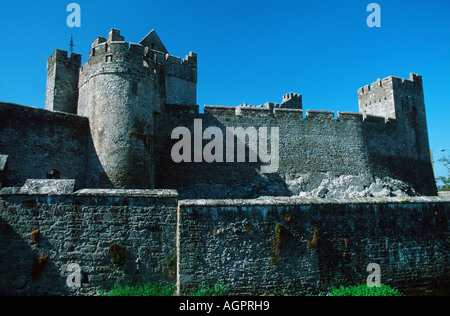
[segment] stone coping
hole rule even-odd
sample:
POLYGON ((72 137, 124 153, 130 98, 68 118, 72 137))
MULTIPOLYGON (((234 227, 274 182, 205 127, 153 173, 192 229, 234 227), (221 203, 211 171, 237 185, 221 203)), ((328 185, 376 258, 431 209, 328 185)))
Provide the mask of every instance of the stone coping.
MULTIPOLYGON (((288 206, 303 205, 343 204, 401 204, 424 203, 450 203, 450 195, 438 196, 395 197, 385 197, 371 198, 367 197, 338 199, 334 198, 317 198, 283 197, 267 196, 254 199, 191 199, 179 200, 179 205, 188 207, 191 206, 254 206, 277 205, 284 205, 288 206)), ((129 197, 152 198, 179 198, 178 191, 173 189, 82 189, 75 192, 66 192, 62 191, 49 193, 43 190, 24 191, 23 187, 5 187, 0 189, 0 196, 59 196, 82 197, 121 197, 125 198, 129 197)))
POLYGON ((76 191, 73 195, 80 196, 94 196, 117 197, 157 197, 178 198, 178 191, 171 189, 81 189, 83 190, 76 191))
POLYGON ((0 197, 3 196, 60 196, 83 197, 125 197, 162 198, 178 198, 178 193, 176 190, 164 189, 95 189, 84 189, 71 193, 55 193, 51 194, 36 192, 24 192, 21 187, 7 187, 0 190, 0 197))
POLYGON ((328 198, 324 199, 318 198, 281 197, 262 197, 255 199, 241 199, 219 200, 198 199, 192 200, 180 200, 178 205, 187 207, 194 206, 206 207, 213 206, 255 206, 278 205, 294 206, 297 205, 311 205, 336 204, 407 204, 430 203, 450 203, 450 196, 445 197, 437 196, 419 196, 415 197, 404 197, 364 198, 340 199, 328 198))

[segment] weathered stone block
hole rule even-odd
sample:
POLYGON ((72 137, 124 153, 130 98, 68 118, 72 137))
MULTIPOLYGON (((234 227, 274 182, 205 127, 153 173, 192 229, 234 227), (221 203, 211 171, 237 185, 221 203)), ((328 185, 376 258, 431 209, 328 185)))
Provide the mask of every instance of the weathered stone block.
POLYGON ((29 179, 20 190, 20 194, 28 194, 57 195, 62 195, 73 194, 75 185, 75 180, 65 180, 43 179, 29 179))
POLYGON ((276 108, 274 109, 275 117, 278 118, 283 118, 295 120, 303 119, 303 110, 299 109, 281 108, 276 108))
POLYGON ((357 122, 362 122, 363 120, 363 114, 359 113, 349 112, 339 112, 341 111, 337 112, 338 118, 338 120, 342 121, 357 122))
POLYGON ((306 113, 306 118, 308 119, 322 121, 334 120, 334 112, 332 111, 325 111, 311 110, 307 110, 306 113))

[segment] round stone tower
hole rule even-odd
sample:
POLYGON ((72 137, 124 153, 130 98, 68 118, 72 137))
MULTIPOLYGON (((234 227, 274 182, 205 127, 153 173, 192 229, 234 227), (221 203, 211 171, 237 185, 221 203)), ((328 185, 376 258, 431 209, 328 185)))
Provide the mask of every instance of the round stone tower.
POLYGON ((141 44, 126 43, 119 30, 111 29, 108 38, 99 37, 93 42, 88 61, 80 69, 78 109, 78 115, 89 117, 93 147, 90 154, 88 170, 88 181, 92 187, 115 188, 132 188, 139 189, 154 188, 154 165, 153 158, 154 114, 155 108, 161 108, 164 94, 164 71, 158 64, 146 57, 148 49, 141 44))

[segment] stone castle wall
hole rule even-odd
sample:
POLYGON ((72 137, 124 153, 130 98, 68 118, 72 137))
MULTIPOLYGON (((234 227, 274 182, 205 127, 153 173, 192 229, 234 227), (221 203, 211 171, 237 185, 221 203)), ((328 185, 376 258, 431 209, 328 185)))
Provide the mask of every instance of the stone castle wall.
POLYGON ((282 198, 268 198, 259 200, 232 200, 212 201, 198 200, 180 201, 179 212, 179 245, 178 249, 179 267, 179 292, 186 294, 204 284, 214 285, 221 282, 229 287, 231 294, 265 295, 305 294, 327 292, 334 286, 365 283, 370 273, 366 270, 370 263, 379 264, 381 271, 381 282, 398 287, 444 282, 450 278, 450 270, 447 263, 449 259, 449 203, 416 198, 407 203, 394 199, 376 200, 364 199, 342 202, 334 200, 310 201, 282 198))
POLYGON ((0 216, 0 295, 86 295, 99 294, 101 290, 111 289, 116 283, 131 284, 139 280, 170 284, 175 283, 176 277, 175 261, 176 251, 175 247, 177 195, 174 191, 145 191, 131 190, 126 192, 93 190, 84 190, 73 194, 49 196, 45 194, 39 195, 1 195, 0 216), (74 271, 69 269, 71 263, 81 266, 81 287, 68 287, 67 278, 74 271), (124 251, 124 262, 116 266, 113 262, 110 247, 113 243, 121 246, 124 251), (41 255, 48 256, 48 262, 40 269, 36 263, 41 255), (141 259, 138 270, 136 259, 141 259))
POLYGON ((212 286, 221 282, 229 288, 231 294, 317 294, 336 286, 364 283, 369 274, 366 269, 369 263, 380 264, 382 283, 398 286, 450 282, 449 257, 449 200, 437 197, 413 198, 408 201, 393 198, 379 199, 359 199, 351 201, 270 198, 255 200, 178 200, 176 190, 82 190, 71 194, 53 195, 24 192, 20 194, 0 194, 0 295, 96 295, 119 284, 127 285, 151 282, 177 285, 178 291, 182 295, 205 285, 212 286), (80 287, 68 287, 67 282, 71 263, 80 266, 80 287), (123 261, 113 261, 110 248, 114 243, 124 250, 123 261))
MULTIPOLYGON (((0 107, 0 154, 9 156, 5 173, 6 180, 2 186, 22 186, 27 179, 45 179, 48 171, 55 169, 59 171, 62 179, 75 179, 77 188, 87 187, 86 176, 88 151, 91 145, 91 140, 89 130, 89 122, 87 118, 64 113, 60 113, 36 108, 1 102, 0 107)), ((93 163, 98 162, 97 158, 93 158, 93 163)))
MULTIPOLYGON (((333 112, 323 111, 307 111, 304 118, 302 110, 296 109, 245 107, 205 106, 205 114, 198 113, 198 107, 166 106, 167 111, 158 122, 159 133, 156 138, 155 166, 156 186, 160 188, 174 188, 180 191, 180 195, 190 198, 249 198, 264 195, 293 195, 316 188, 324 178, 343 175, 369 175, 380 178, 389 177, 409 183, 421 195, 436 195, 436 190, 430 161, 425 155, 418 158, 415 148, 417 133, 407 133, 399 121, 392 119, 386 122, 385 118, 357 113, 338 112, 337 118, 333 112), (201 119, 203 131, 209 127, 218 127, 225 136, 227 127, 255 128, 257 133, 261 127, 279 127, 279 168, 276 174, 260 174, 261 162, 249 163, 249 148, 247 140, 247 156, 246 163, 208 163, 204 162, 174 163, 171 158, 171 148, 180 140, 171 140, 171 134, 174 126, 186 126, 194 137, 194 119, 201 119), (294 191, 285 184, 300 176, 308 177, 307 181, 294 191)), ((204 147, 211 140, 203 140, 204 147)), ((268 149, 272 148, 269 140, 268 149)))
MULTIPOLYGON (((164 113, 158 115, 155 121, 155 136, 146 140, 139 136, 149 135, 138 129, 121 131, 127 142, 133 142, 154 154, 155 188, 179 190, 181 196, 188 198, 249 198, 274 195, 289 196, 316 189, 325 178, 346 175, 367 175, 380 178, 389 177, 409 183, 419 195, 435 195, 435 185, 430 160, 418 157, 414 132, 406 133, 403 125, 393 118, 386 123, 384 118, 356 113, 339 112, 336 119, 333 112, 319 111, 307 111, 305 118, 302 110, 279 108, 225 107, 205 106, 205 113, 198 113, 198 106, 183 106, 167 105, 164 113), (203 132, 207 127, 219 127, 225 136, 227 127, 253 128, 258 133, 260 127, 279 128, 279 168, 276 174, 261 174, 261 161, 249 162, 250 151, 247 143, 245 163, 207 162, 174 163, 170 153, 177 140, 170 139, 174 127, 185 126, 193 132, 194 119, 201 119, 203 132), (306 180, 298 185, 289 186, 301 175, 306 180)), ((83 117, 10 104, 1 103, 0 110, 5 113, 1 127, 0 153, 9 156, 4 186, 20 186, 28 179, 42 179, 50 169, 58 169, 63 179, 76 179, 76 188, 91 187, 109 187, 113 186, 106 174, 98 149, 94 148, 91 133, 104 134, 108 115, 104 116, 102 122, 90 121, 83 117)), ((99 146, 107 146, 107 142, 100 142, 99 146)), ((204 147, 211 140, 203 140, 204 147)), ((113 154, 107 159, 116 159, 113 154)), ((271 145, 269 138, 268 150, 271 145)))

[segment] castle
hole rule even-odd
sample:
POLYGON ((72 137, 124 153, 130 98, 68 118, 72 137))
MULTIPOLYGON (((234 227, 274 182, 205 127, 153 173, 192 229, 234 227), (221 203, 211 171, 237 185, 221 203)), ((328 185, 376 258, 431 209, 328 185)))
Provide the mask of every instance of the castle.
POLYGON ((280 103, 268 102, 262 105, 217 106, 205 105, 201 114, 197 102, 197 55, 191 51, 184 59, 170 55, 154 29, 138 43, 127 43, 118 29, 111 29, 108 37, 98 37, 93 41, 88 60, 82 66, 81 55, 56 49, 48 60, 45 110, 0 101, 0 230, 7 240, 0 238, 0 294, 95 294, 103 287, 140 278, 177 284, 178 293, 185 293, 199 285, 226 282, 236 294, 263 294, 293 290, 304 293, 324 291, 332 285, 359 281, 366 275, 367 263, 376 262, 383 266, 383 281, 394 284, 425 284, 431 280, 448 281, 448 200, 437 197, 429 147, 422 77, 413 73, 406 79, 390 76, 357 90, 359 112, 303 111, 302 95, 293 93, 283 95, 280 103), (174 162, 171 155, 177 140, 172 133, 176 127, 203 135, 199 149, 211 143, 206 131, 218 131, 225 136, 230 129, 240 129, 241 135, 232 135, 234 157, 212 161, 194 160, 174 162), (249 142, 262 136, 254 134, 264 128, 278 130, 265 139, 267 150, 276 142, 278 163, 275 172, 264 173, 262 168, 267 162, 249 142), (74 262, 81 266, 82 285, 72 288, 66 287, 67 268, 74 262), (120 268, 111 265, 109 251, 112 242, 126 248, 124 263, 120 268), (49 261, 47 268, 35 257, 43 253, 49 261), (239 148, 245 148, 244 160, 235 159, 239 148))
POLYGON ((6 186, 22 186, 27 179, 45 179, 48 171, 57 170, 61 179, 75 179, 75 188, 176 189, 190 197, 200 198, 253 197, 260 195, 295 195, 318 187, 322 180, 345 175, 359 176, 363 174, 381 179, 387 177, 401 181, 411 188, 413 195, 435 195, 436 191, 429 150, 422 80, 419 75, 411 74, 409 80, 390 76, 358 90, 359 113, 338 112, 336 120, 332 111, 307 111, 303 118, 302 95, 290 93, 283 96, 281 104, 269 102, 259 106, 205 106, 205 113, 200 113, 197 104, 197 55, 191 52, 183 59, 170 55, 154 29, 137 44, 125 42, 118 29, 111 29, 107 38, 98 37, 93 41, 87 62, 81 66, 81 55, 56 49, 48 60, 45 111, 3 103, 1 107, 2 115, 0 154, 8 156, 7 170, 3 170, 6 186), (280 166, 277 174, 262 175, 255 172, 255 164, 192 163, 174 163, 169 155, 174 142, 171 138, 172 130, 179 125, 193 129, 193 120, 202 119, 204 130, 209 126, 221 128, 232 126, 276 127, 280 128, 280 166), (302 177, 302 187, 293 190, 286 182, 302 177), (216 187, 215 193, 205 189, 216 187), (228 190, 228 195, 218 194, 228 190))

